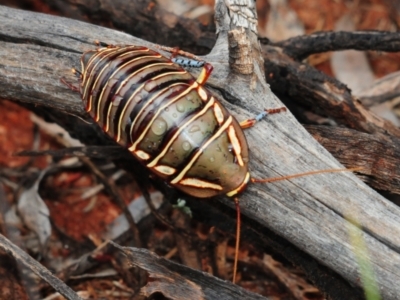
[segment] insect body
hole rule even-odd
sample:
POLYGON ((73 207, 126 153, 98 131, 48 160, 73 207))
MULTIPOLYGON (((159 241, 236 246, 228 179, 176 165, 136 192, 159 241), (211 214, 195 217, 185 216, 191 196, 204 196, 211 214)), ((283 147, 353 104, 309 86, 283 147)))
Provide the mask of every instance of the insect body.
MULTIPOLYGON (((109 46, 85 52, 81 59, 80 85, 79 89, 86 109, 105 132, 121 145, 127 147, 138 160, 154 173, 188 195, 201 198, 207 198, 222 194, 234 198, 237 210, 237 227, 236 250, 233 275, 235 280, 238 256, 240 229, 240 209, 237 194, 244 190, 249 182, 273 182, 308 175, 322 173, 359 170, 361 168, 323 170, 266 179, 251 179, 248 169, 248 147, 242 128, 249 128, 268 114, 279 113, 287 108, 269 109, 252 119, 239 123, 204 86, 213 66, 184 59, 177 59, 173 61, 157 52, 145 47, 130 46, 109 46), (200 76, 196 79, 176 63, 188 66, 203 67, 200 76)), ((74 86, 65 82, 72 90, 78 90, 74 86)))
POLYGON ((151 171, 185 193, 200 198, 212 197, 221 194, 234 196, 245 188, 250 179, 248 168, 248 148, 245 136, 238 122, 203 85, 211 72, 212 68, 209 64, 205 64, 199 77, 196 79, 180 66, 158 53, 145 47, 133 46, 110 46, 85 52, 81 59, 82 72, 80 90, 85 108, 106 133, 131 151, 133 155, 151 171))

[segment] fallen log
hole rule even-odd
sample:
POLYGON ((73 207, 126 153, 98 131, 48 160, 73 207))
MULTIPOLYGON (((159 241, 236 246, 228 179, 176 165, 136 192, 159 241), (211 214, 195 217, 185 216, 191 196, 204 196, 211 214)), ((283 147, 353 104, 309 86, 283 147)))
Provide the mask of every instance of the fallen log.
MULTIPOLYGON (((379 290, 385 299, 395 299, 400 293, 400 288, 397 284, 399 277, 396 267, 400 262, 400 226, 399 208, 362 183, 355 175, 349 173, 317 175, 289 180, 266 185, 252 183, 240 198, 242 213, 259 228, 267 228, 339 275, 335 280, 343 278, 358 289, 353 290, 343 282, 342 287, 358 296, 362 284, 359 279, 359 266, 354 256, 354 246, 349 240, 349 230, 356 230, 363 238, 367 246, 369 259, 374 271, 379 290)), ((62 76, 72 83, 74 79, 69 70, 72 65, 77 67, 81 52, 93 47, 91 42, 100 37, 109 43, 120 44, 138 44, 151 47, 155 46, 123 33, 72 20, 31 13, 0 7, 0 55, 1 59, 0 78, 0 91, 3 98, 19 102, 48 107, 66 113, 85 118, 79 97, 58 81, 62 76)), ((240 120, 252 117, 264 108, 278 107, 282 105, 264 81, 262 61, 255 34, 250 26, 242 30, 229 17, 234 11, 220 2, 217 6, 218 40, 211 53, 203 58, 214 66, 214 73, 209 83, 215 93, 224 99, 223 104, 240 120), (236 31, 249 41, 248 45, 252 52, 251 67, 253 73, 245 75, 233 72, 229 65, 228 34, 236 31)), ((309 135, 290 113, 270 117, 246 131, 251 153, 250 171, 255 178, 275 177, 315 170, 319 170, 342 167, 335 159, 309 135)), ((217 197, 225 205, 234 207, 230 199, 217 197)))

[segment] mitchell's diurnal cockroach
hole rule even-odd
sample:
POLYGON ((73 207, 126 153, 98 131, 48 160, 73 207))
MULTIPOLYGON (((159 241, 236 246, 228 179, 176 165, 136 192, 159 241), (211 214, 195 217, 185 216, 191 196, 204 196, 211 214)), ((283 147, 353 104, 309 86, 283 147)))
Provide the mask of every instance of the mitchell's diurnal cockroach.
POLYGON ((287 109, 283 108, 267 110, 255 118, 239 123, 204 85, 213 70, 211 64, 184 59, 176 59, 172 60, 146 47, 130 45, 119 46, 107 45, 96 49, 85 52, 81 59, 81 72, 74 70, 79 76, 80 84, 79 88, 67 83, 72 89, 80 92, 86 110, 108 135, 121 145, 128 148, 133 155, 153 173, 167 181, 171 185, 189 195, 200 198, 208 198, 223 194, 234 198, 237 210, 237 228, 236 253, 233 272, 235 281, 240 230, 240 212, 237 195, 245 189, 249 182, 272 182, 312 174, 356 169, 341 169, 316 171, 276 178, 260 179, 252 179, 248 170, 248 145, 242 129, 250 127, 267 114, 278 113, 287 109), (180 66, 203 67, 197 79, 180 66))

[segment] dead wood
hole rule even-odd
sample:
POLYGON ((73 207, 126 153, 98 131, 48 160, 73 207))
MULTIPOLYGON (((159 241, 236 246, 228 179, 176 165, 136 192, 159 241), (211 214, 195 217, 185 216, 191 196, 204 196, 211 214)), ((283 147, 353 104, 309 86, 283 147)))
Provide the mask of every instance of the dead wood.
POLYGON ((56 277, 48 270, 22 250, 2 235, 0 233, 0 249, 7 252, 9 254, 20 264, 25 268, 29 269, 35 274, 39 277, 44 280, 62 295, 68 299, 73 300, 83 300, 75 292, 64 283, 56 277))
POLYGON ((121 272, 127 273, 132 272, 132 268, 137 268, 144 272, 143 277, 147 278, 146 282, 141 283, 141 294, 148 297, 155 293, 161 293, 169 299, 218 299, 222 300, 237 299, 269 299, 248 291, 228 281, 225 281, 209 275, 208 273, 198 271, 188 267, 180 265, 158 256, 151 252, 145 249, 122 247, 112 241, 101 245, 93 251, 82 256, 78 262, 69 268, 69 274, 59 274, 63 277, 83 273, 94 265, 97 257, 101 257, 111 254, 118 259, 113 263, 118 265, 117 269, 121 272), (119 258, 123 255, 123 259, 119 258))
POLYGON ((50 150, 37 151, 31 150, 26 150, 13 154, 19 156, 40 156, 47 155, 59 158, 59 157, 74 156, 78 157, 85 156, 92 158, 105 159, 116 159, 121 157, 121 148, 118 146, 87 146, 83 147, 71 147, 62 149, 50 150))
MULTIPOLYGON (((242 216, 242 243, 250 243, 262 249, 275 257, 283 257, 302 270, 308 279, 327 295, 332 299, 342 299, 357 300, 363 298, 363 291, 351 285, 334 271, 319 263, 310 255, 298 249, 297 247, 269 229, 258 224, 245 216, 242 216)), ((236 221, 235 216, 235 212, 227 210, 223 203, 215 201, 211 201, 201 202, 195 199, 188 198, 186 203, 190 208, 194 217, 199 219, 205 224, 219 229, 223 234, 230 233, 230 237, 235 237, 235 227, 236 221)), ((242 266, 241 260, 238 267, 242 266)), ((246 262, 242 265, 246 266, 246 262)), ((220 272, 220 267, 217 271, 220 272)))
POLYGON ((299 61, 306 58, 312 54, 331 51, 347 50, 351 49, 355 50, 366 51, 374 50, 375 51, 398 52, 400 47, 400 33, 396 32, 368 31, 345 32, 340 31, 338 32, 318 32, 308 35, 295 37, 281 42, 273 43, 271 45, 282 48, 285 54, 299 61))
MULTIPOLYGON (((380 292, 387 299, 395 299, 400 292, 400 288, 397 284, 399 277, 396 267, 400 262, 400 226, 399 209, 365 185, 352 174, 327 174, 264 185, 251 184, 240 199, 243 214, 262 228, 268 228, 310 255, 320 263, 333 270, 355 286, 360 286, 358 267, 353 251, 356 246, 349 243, 348 228, 355 228, 346 218, 356 219, 362 228, 359 232, 365 240, 380 292)), ((65 88, 58 80, 61 76, 73 83, 74 79, 69 72, 70 66, 78 66, 80 53, 92 47, 92 41, 100 37, 110 43, 134 43, 146 46, 152 46, 147 42, 118 32, 71 20, 19 11, 0 7, 0 55, 1 59, 0 78, 0 92, 3 97, 15 101, 45 106, 80 116, 84 116, 78 95, 65 88)), ((330 154, 315 141, 295 120, 289 113, 269 117, 246 132, 251 151, 250 169, 254 177, 261 178, 299 173, 306 171, 341 167, 330 154)), ((216 14, 220 23, 218 41, 211 54, 203 58, 213 64, 215 71, 209 83, 228 100, 223 102, 239 120, 251 117, 263 108, 278 107, 282 105, 269 89, 263 80, 262 67, 257 59, 253 60, 254 74, 245 76, 231 73, 228 64, 228 31, 237 29, 228 17, 234 15, 232 7, 225 8, 221 2, 216 14)), ((359 116, 358 120, 366 121, 363 126, 384 134, 385 130, 364 116, 359 116)), ((251 29, 246 30, 254 56, 260 53, 256 47, 251 29)), ((226 205, 234 207, 229 199, 217 198, 226 205)), ((395 135, 397 129, 393 128, 388 132, 395 135)), ((342 110, 341 114, 347 114, 348 110, 342 110)))
POLYGON ((361 92, 358 96, 363 104, 364 106, 368 107, 379 104, 385 102, 396 102, 396 100, 400 95, 400 72, 398 71, 387 75, 374 82, 370 87, 370 88, 366 90, 361 92))
MULTIPOLYGON (((207 21, 200 22, 199 20, 186 18, 175 14, 166 8, 161 6, 157 1, 151 0, 132 1, 118 0, 102 0, 100 6, 98 2, 92 0, 86 1, 73 2, 66 0, 25 0, 27 6, 34 7, 38 5, 44 6, 46 10, 58 15, 64 16, 72 19, 84 21, 125 32, 139 38, 145 39, 154 43, 174 47, 178 46, 183 49, 200 54, 204 54, 208 53, 215 43, 215 25, 211 15, 207 21)), ((102 39, 101 35, 95 39, 102 39)))
POLYGON ((128 267, 136 266, 147 272, 150 279, 147 284, 141 290, 141 295, 149 296, 157 292, 161 293, 169 299, 185 300, 190 299, 196 300, 213 299, 227 300, 232 299, 269 299, 245 290, 229 282, 211 276, 207 273, 201 272, 175 263, 171 261, 157 256, 151 252, 145 249, 122 247, 117 244, 110 242, 108 246, 114 253, 122 254, 125 258, 124 265, 128 267))
POLYGON ((306 128, 320 144, 324 146, 329 152, 345 166, 362 166, 364 169, 363 173, 370 175, 364 179, 370 185, 379 190, 400 194, 400 139, 394 138, 389 141, 380 138, 374 135, 364 133, 346 128, 322 126, 306 126, 306 128))
POLYGON ((351 90, 344 84, 320 71, 306 64, 295 61, 283 54, 279 48, 267 47, 262 47, 265 51, 265 63, 267 82, 274 86, 274 91, 279 97, 293 101, 308 108, 312 111, 324 116, 328 116, 338 123, 359 131, 378 135, 382 138, 386 138, 389 135, 400 137, 400 129, 395 126, 390 122, 372 113, 364 107, 358 99, 351 94, 351 90))
MULTIPOLYGON (((400 50, 400 34, 396 32, 370 31, 358 31, 354 32, 319 32, 309 35, 296 37, 276 43, 265 42, 262 53, 265 61, 265 73, 272 90, 283 101, 289 98, 298 105, 306 105, 310 110, 332 118, 339 123, 360 131, 385 135, 387 130, 390 134, 400 137, 400 130, 387 121, 366 110, 352 94, 346 85, 326 75, 307 65, 292 61, 289 57, 295 60, 302 60, 314 53, 347 49, 396 52, 400 50)), ((89 18, 92 23, 115 28, 155 43, 180 47, 196 53, 207 53, 215 43, 215 27, 213 22, 209 20, 201 22, 176 15, 152 0, 136 1, 129 2, 105 0, 100 7, 89 1, 84 3, 74 4, 64 0, 51 1, 47 0, 41 0, 54 11, 68 17, 85 21, 89 18)), ((238 68, 240 64, 236 62, 231 68, 238 68)))

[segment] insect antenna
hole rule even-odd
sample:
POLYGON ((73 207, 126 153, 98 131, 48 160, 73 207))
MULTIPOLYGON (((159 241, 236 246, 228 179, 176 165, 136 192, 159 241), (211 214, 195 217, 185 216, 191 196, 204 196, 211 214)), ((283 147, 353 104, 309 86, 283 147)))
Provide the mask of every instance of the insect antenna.
POLYGON ((311 175, 326 173, 347 172, 351 172, 360 171, 364 169, 363 167, 355 167, 351 168, 334 169, 316 170, 302 173, 289 175, 285 176, 275 177, 263 179, 259 179, 251 178, 251 182, 256 183, 267 183, 296 178, 311 175))
POLYGON ((233 277, 232 282, 235 283, 236 281, 236 277, 238 261, 239 252, 240 240, 241 219, 241 214, 240 209, 239 200, 236 196, 234 199, 236 210, 237 215, 236 234, 235 254, 234 260, 233 273, 233 277))
MULTIPOLYGON (((330 169, 321 170, 317 170, 301 173, 290 175, 263 179, 259 179, 251 178, 251 182, 256 183, 268 183, 291 179, 306 176, 319 174, 326 173, 347 172, 351 172, 360 171, 364 169, 363 167, 354 167, 352 168, 330 169)), ((240 209, 239 200, 236 196, 234 199, 236 210, 237 215, 236 220, 237 218, 235 253, 233 271, 233 278, 232 282, 235 283, 236 281, 239 251, 240 240, 241 214, 240 209)))

